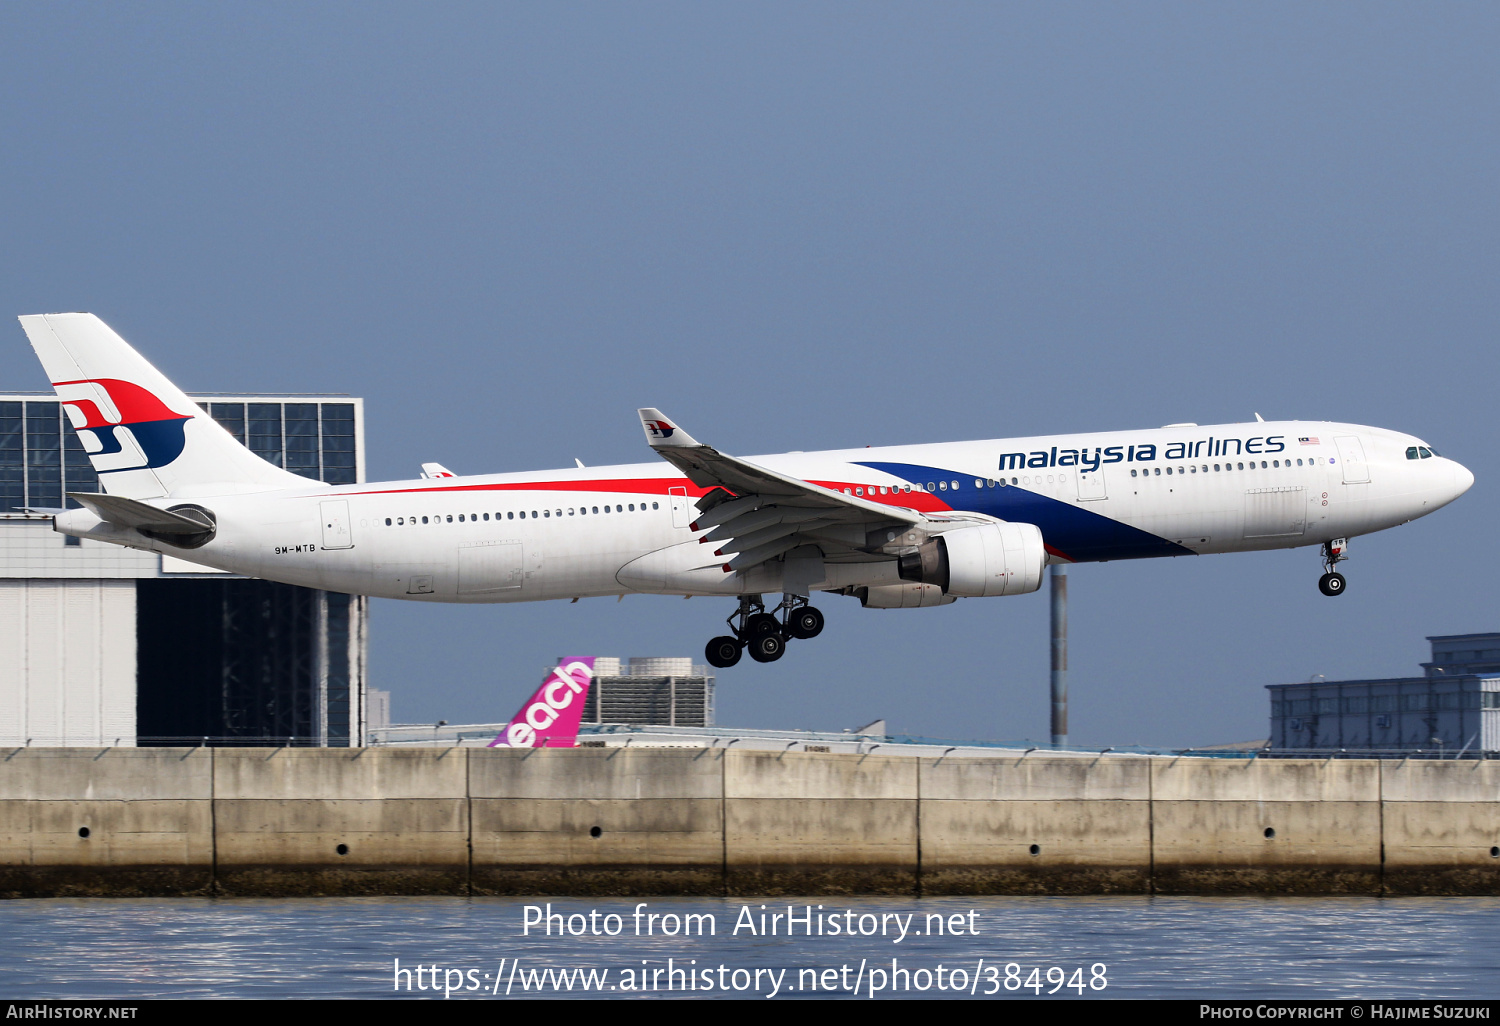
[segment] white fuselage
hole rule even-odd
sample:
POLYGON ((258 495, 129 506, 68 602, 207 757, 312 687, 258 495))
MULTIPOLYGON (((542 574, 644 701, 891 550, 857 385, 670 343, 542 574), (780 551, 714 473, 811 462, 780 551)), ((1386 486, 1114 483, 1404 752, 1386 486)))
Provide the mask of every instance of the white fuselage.
MULTIPOLYGON (((769 455, 748 458, 754 464, 881 503, 952 517, 1036 523, 1053 561, 1089 561, 1294 547, 1365 534, 1402 524, 1444 506, 1470 487, 1472 474, 1410 436, 1377 428, 1322 422, 1267 422, 769 455)), ((114 527, 81 510, 58 517, 58 530, 177 555, 212 567, 281 582, 352 594, 441 602, 509 602, 633 593, 734 594, 780 591, 777 564, 732 574, 690 528, 701 490, 664 462, 636 465, 303 488, 194 498, 218 523, 212 541, 188 551, 114 527)), ((897 582, 895 561, 875 557, 829 562, 820 590, 897 582)))

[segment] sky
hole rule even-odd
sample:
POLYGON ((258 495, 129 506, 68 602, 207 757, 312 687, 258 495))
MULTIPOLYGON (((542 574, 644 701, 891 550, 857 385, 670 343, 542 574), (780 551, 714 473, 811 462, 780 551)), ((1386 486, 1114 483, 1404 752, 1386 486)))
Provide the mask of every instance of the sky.
MULTIPOLYGON (((1500 630, 1494 599, 1495 392, 1500 173, 1500 7, 1482 3, 794 3, 149 3, 0 5, 0 311, 94 311, 187 391, 346 392, 366 398, 369 479, 413 478, 426 460, 465 474, 651 461, 634 410, 657 406, 703 441, 735 454, 1285 418, 1366 423, 1417 434, 1476 473, 1472 492, 1430 518, 1351 542, 1346 595, 1322 597, 1315 549, 1093 564, 1070 568, 1070 738, 1077 744, 1194 746, 1266 737, 1269 683, 1415 674, 1429 635, 1500 630)), ((852 597, 821 598, 828 628, 772 665, 743 662, 718 676, 718 720, 733 726, 840 730, 884 716, 894 732, 956 738, 1045 738, 1048 731, 1048 604, 1046 592, 911 611, 864 611, 852 597)), ((370 685, 390 690, 401 722, 505 720, 559 654, 700 655, 733 601, 636 596, 504 607, 372 603, 370 685)), ((0 346, 0 390, 48 387, 15 322, 0 346)))

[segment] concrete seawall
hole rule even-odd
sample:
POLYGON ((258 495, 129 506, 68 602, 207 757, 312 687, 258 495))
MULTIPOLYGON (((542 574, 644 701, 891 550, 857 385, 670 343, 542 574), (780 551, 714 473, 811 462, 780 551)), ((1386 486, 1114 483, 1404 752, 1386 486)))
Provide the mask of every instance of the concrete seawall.
POLYGON ((1337 894, 1500 894, 1500 764, 1474 761, 1245 760, 1112 756, 962 758, 651 748, 522 751, 475 749, 32 749, 0 749, 0 896, 107 895, 551 894, 595 895, 1264 893, 1337 894))

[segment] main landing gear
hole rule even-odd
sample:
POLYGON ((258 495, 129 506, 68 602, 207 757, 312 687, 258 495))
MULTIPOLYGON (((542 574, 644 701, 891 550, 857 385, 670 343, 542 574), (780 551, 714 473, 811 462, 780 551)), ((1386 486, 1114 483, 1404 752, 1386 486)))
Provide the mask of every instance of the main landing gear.
POLYGON ((1322 556, 1325 572, 1319 579, 1319 589, 1324 596, 1340 596, 1346 588, 1346 579, 1342 574, 1335 571, 1336 564, 1347 559, 1347 539, 1340 538, 1324 543, 1322 547, 1322 556))
POLYGON ((733 634, 717 637, 708 643, 705 652, 708 663, 715 667, 724 668, 735 665, 746 650, 754 661, 766 663, 781 658, 790 639, 810 639, 821 633, 825 622, 824 615, 801 596, 784 595, 780 604, 768 613, 760 595, 740 596, 739 608, 726 620, 733 634))

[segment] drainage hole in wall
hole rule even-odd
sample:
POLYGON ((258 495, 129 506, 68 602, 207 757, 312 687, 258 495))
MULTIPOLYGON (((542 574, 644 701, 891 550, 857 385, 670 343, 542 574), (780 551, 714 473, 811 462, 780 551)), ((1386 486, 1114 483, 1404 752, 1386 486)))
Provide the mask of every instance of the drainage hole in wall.
POLYGON ((349 848, 347 844, 340 843, 336 847, 336 853, 341 856, 347 855, 349 852, 349 848))
POLYGON ((602 829, 598 826, 593 826, 589 832, 590 836, 594 838, 599 838, 602 834, 602 829))
POLYGON ((1040 846, 1036 844, 1029 845, 1029 853, 1034 856, 1040 854, 1040 846))
POLYGON ((90 828, 85 826, 78 829, 78 836, 81 838, 87 839, 91 834, 90 828))
POLYGON ((1500 858, 1500 846, 1492 846, 1489 851, 1491 857, 1496 858, 1500 858))
POLYGON ((1268 827, 1263 830, 1263 836, 1267 839, 1273 839, 1275 836, 1275 832, 1274 828, 1268 827))

